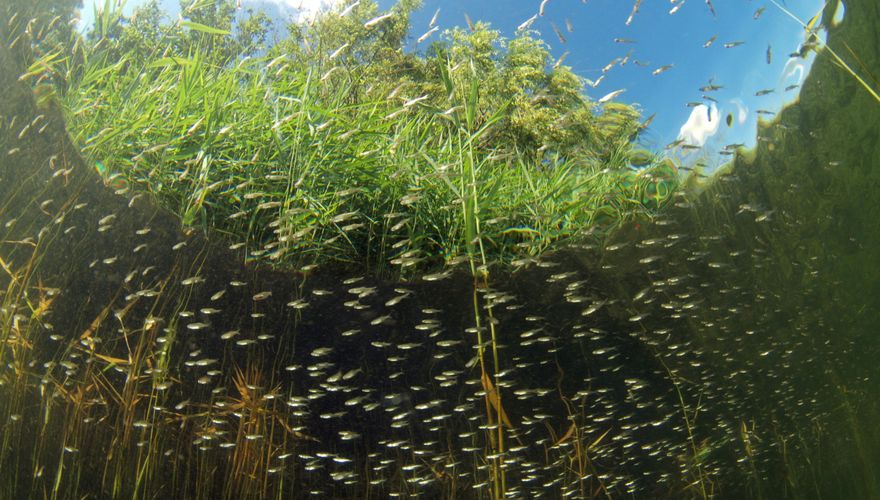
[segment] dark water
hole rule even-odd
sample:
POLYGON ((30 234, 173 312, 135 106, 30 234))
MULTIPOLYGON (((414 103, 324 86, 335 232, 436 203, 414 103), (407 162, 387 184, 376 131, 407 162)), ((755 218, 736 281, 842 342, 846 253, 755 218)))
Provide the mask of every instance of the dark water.
MULTIPOLYGON (((110 194, 65 141, 58 121, 44 135, 19 138, 16 126, 39 114, 13 77, 3 74, 3 148, 0 170, 0 340, 0 497, 141 497, 222 498, 547 497, 871 498, 880 496, 877 374, 880 282, 880 198, 880 106, 828 58, 820 55, 797 103, 764 130, 755 155, 735 160, 703 191, 680 196, 672 209, 655 223, 626 226, 604 245, 572 247, 510 270, 493 270, 489 282, 476 281, 462 268, 441 279, 389 284, 347 272, 287 273, 240 264, 241 258, 221 243, 181 232, 175 218, 146 202, 110 194)), ((853 2, 844 25, 829 41, 846 40, 867 66, 877 68, 877 5, 853 2)), ((13 65, 4 49, 2 65, 13 65)))

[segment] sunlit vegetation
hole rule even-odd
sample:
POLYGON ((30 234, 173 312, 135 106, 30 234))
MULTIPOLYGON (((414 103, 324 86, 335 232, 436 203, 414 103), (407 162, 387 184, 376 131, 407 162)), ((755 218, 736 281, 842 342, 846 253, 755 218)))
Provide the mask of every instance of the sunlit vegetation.
POLYGON ((633 147, 642 128, 638 111, 620 103, 595 104, 584 94, 581 79, 551 59, 547 46, 530 31, 507 41, 483 22, 445 32, 444 39, 419 52, 404 50, 414 2, 402 2, 385 15, 371 2, 361 2, 343 17, 333 10, 308 25, 291 25, 289 37, 268 46, 265 20, 257 16, 233 23, 232 3, 200 3, 184 6, 184 20, 164 24, 151 3, 129 20, 106 10, 80 47, 81 64, 69 69, 71 85, 63 100, 70 128, 87 158, 100 164, 116 189, 147 191, 179 215, 183 222, 226 235, 231 244, 243 243, 249 257, 293 267, 333 261, 394 275, 435 268, 465 255, 477 236, 489 262, 536 256, 567 241, 582 240, 629 220, 651 216, 660 210, 678 183, 676 166, 668 159, 663 164, 633 147), (637 172, 631 162, 649 167, 637 172))

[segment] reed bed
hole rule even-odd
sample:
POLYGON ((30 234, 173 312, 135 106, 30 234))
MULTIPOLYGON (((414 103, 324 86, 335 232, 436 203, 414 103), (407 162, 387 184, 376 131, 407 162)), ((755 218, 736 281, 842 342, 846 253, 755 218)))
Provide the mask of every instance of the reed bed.
MULTIPOLYGON (((228 37, 226 31, 186 22, 166 25, 147 55, 123 36, 99 38, 83 51, 83 62, 64 100, 68 123, 83 152, 115 189, 149 193, 188 224, 225 236, 231 244, 242 244, 248 258, 295 268, 328 262, 373 270, 381 275, 411 275, 465 257, 471 241, 478 235, 488 260, 499 263, 536 255, 567 241, 583 240, 633 218, 653 216, 669 198, 678 183, 676 164, 633 147, 640 130, 639 113, 629 106, 607 103, 603 109, 576 95, 578 113, 596 112, 577 149, 561 150, 551 142, 526 155, 504 133, 524 110, 512 97, 504 102, 481 87, 489 69, 467 49, 481 33, 493 33, 484 25, 468 39, 455 32, 425 55, 409 55, 413 76, 393 73, 372 79, 383 60, 328 55, 329 35, 315 34, 308 51, 285 40, 259 57, 221 57, 211 52, 212 44, 228 37), (460 207, 479 199, 479 234, 460 207), (629 165, 635 152, 650 167, 637 173, 629 165)), ((569 74, 564 67, 548 70, 538 91, 552 96, 554 81, 569 74)), ((363 23, 372 10, 358 8, 353 15, 363 23)), ((538 43, 525 33, 519 43, 538 43)), ((120 22, 111 11, 105 24, 120 22)), ((365 40, 351 40, 351 51, 365 40)), ((488 54, 500 60, 504 52, 488 54)))

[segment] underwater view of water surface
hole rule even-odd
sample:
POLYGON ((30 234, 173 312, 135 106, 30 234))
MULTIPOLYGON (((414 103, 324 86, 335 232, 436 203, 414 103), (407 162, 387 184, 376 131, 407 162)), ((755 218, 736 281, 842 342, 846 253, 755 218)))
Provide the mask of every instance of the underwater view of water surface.
POLYGON ((577 498, 880 499, 880 5, 875 1, 544 1, 524 2, 182 0, 179 4, 144 1, 2 0, 0 15, 0 498, 229 498, 577 498))

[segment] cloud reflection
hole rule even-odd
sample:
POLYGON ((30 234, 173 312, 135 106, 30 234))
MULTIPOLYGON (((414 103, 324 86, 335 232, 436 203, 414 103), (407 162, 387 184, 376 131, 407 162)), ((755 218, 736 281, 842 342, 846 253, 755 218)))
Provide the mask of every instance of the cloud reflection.
POLYGON ((704 145, 707 139, 715 134, 718 130, 720 121, 718 109, 714 103, 709 107, 701 104, 693 108, 689 117, 685 124, 681 126, 677 139, 683 140, 684 144, 700 147, 704 145))

